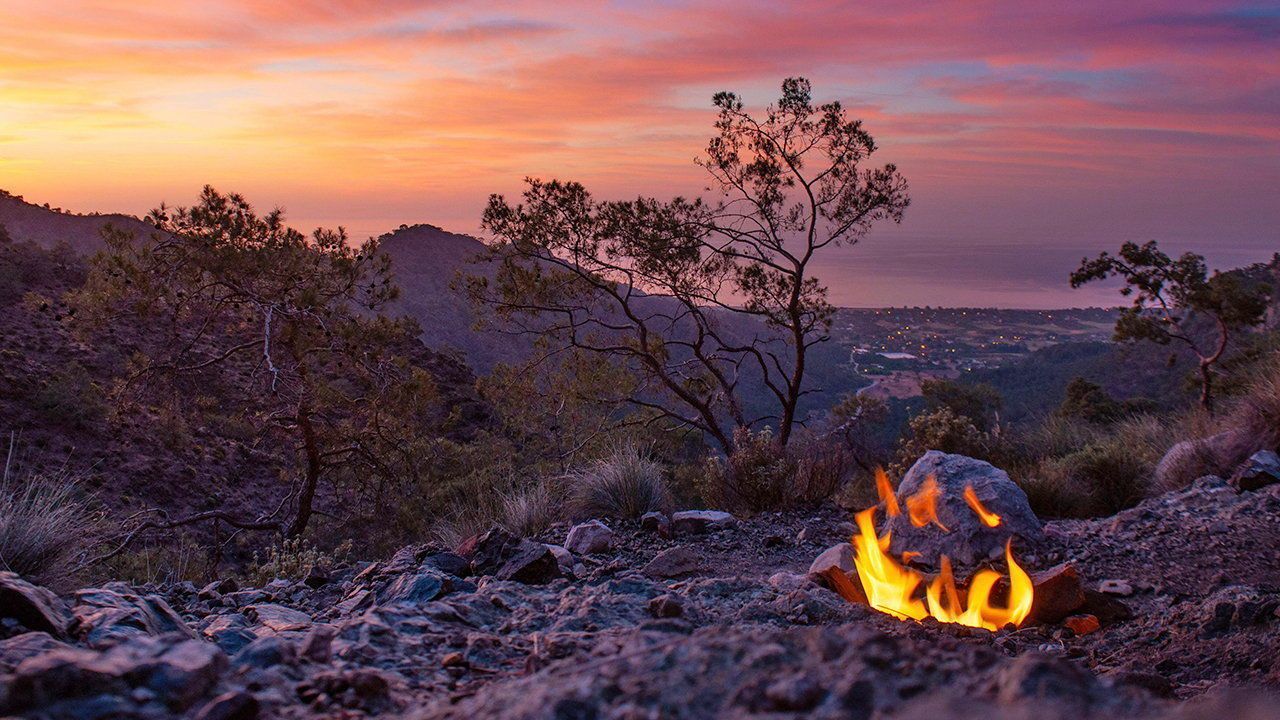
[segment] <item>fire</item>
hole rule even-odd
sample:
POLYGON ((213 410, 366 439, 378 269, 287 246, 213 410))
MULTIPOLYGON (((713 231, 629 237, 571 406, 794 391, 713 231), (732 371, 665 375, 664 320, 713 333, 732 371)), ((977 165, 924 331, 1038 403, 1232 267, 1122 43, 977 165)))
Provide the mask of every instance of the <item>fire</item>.
POLYGON ((937 518, 937 502, 940 497, 941 493, 934 476, 929 476, 918 492, 910 497, 906 501, 908 515, 914 527, 923 527, 931 522, 946 532, 950 530, 937 518))
MULTIPOLYGON (((1034 592, 1031 578, 1014 560, 1010 543, 1006 543, 1005 558, 1009 571, 1008 601, 1003 607, 992 604, 992 592, 1002 575, 991 569, 980 569, 971 580, 963 602, 961 592, 956 585, 950 560, 944 556, 940 559, 940 574, 929 582, 922 572, 896 561, 887 553, 892 535, 877 536, 874 523, 876 506, 858 513, 855 517, 858 530, 851 541, 855 549, 855 568, 865 596, 872 607, 901 619, 921 620, 929 616, 943 622, 995 630, 1010 624, 1019 625, 1030 613, 1034 592)), ((931 522, 946 530, 937 519, 936 505, 941 493, 935 479, 929 478, 922 490, 906 501, 908 515, 915 526, 922 527, 931 522)), ((965 489, 965 500, 987 526, 999 526, 1000 517, 981 505, 971 487, 965 489)), ((892 494, 887 477, 880 471, 875 477, 888 515, 900 513, 897 501, 889 502, 892 494)))
POLYGON ((989 511, 982 505, 971 485, 967 485, 964 491, 963 496, 966 502, 969 506, 976 513, 983 523, 989 527, 997 527, 1001 521, 1001 517, 997 514, 989 511))

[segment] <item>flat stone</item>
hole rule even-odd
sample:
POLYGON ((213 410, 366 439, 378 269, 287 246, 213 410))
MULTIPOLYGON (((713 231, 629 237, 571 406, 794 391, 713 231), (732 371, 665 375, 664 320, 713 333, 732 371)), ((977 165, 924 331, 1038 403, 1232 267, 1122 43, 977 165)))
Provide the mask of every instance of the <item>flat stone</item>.
POLYGON ((586 555, 606 552, 612 549, 615 539, 615 534, 609 527, 599 520, 592 520, 576 525, 570 529, 564 545, 565 549, 572 553, 586 555))
POLYGON ((674 513, 671 517, 672 527, 676 534, 700 534, 734 525, 737 521, 733 515, 727 512, 712 510, 688 510, 674 513))
POLYGON ((12 672, 23 660, 57 649, 71 647, 56 639, 46 632, 35 631, 25 633, 0 641, 0 673, 12 672))
POLYGON ((702 555, 686 546, 679 546, 659 552, 642 570, 643 575, 654 578, 675 578, 699 572, 702 568, 702 555))
POLYGON ((1129 582, 1121 579, 1107 579, 1100 582, 1097 591, 1110 595, 1121 597, 1128 597, 1134 594, 1134 588, 1129 582))
POLYGON ((311 626, 312 622, 311 616, 304 612, 276 604, 265 603, 246 606, 245 613, 248 618, 273 633, 280 633, 305 630, 311 626))
POLYGON ((12 618, 31 630, 46 632, 56 637, 66 637, 68 627, 71 617, 65 605, 53 592, 25 581, 14 572, 0 572, 0 617, 12 618))

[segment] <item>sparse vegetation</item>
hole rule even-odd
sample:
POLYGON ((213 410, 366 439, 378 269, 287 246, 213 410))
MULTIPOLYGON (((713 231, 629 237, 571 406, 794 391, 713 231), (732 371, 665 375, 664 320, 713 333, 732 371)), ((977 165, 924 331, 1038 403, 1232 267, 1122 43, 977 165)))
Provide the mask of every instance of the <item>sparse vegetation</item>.
POLYGON ((650 457, 633 443, 617 445, 609 455, 570 472, 566 478, 573 513, 580 517, 602 517, 637 518, 647 512, 670 509, 671 497, 667 487, 664 466, 650 457))
POLYGON ((315 570, 328 570, 345 561, 351 552, 351 540, 346 541, 331 551, 325 552, 301 538, 283 538, 279 544, 268 548, 265 554, 254 553, 253 562, 247 567, 245 575, 254 586, 263 586, 275 579, 283 579, 295 581, 304 580, 315 570))
POLYGON ((735 439, 736 450, 725 459, 711 458, 707 464, 703 495, 711 504, 753 512, 811 505, 831 497, 851 475, 854 464, 848 452, 834 441, 803 435, 790 445, 782 446, 768 428, 755 432, 742 428, 735 439))
POLYGON ((73 570, 101 534, 100 517, 91 507, 77 478, 65 469, 49 472, 26 472, 19 470, 11 441, 0 483, 0 568, 47 583, 57 581, 73 570))

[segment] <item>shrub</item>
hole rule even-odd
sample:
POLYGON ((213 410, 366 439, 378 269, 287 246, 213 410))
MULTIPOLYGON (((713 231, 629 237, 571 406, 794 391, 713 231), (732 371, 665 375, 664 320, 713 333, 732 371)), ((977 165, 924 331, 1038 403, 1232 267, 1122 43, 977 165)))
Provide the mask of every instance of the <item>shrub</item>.
POLYGON ((325 552, 307 542, 301 537, 292 539, 284 538, 278 546, 270 547, 264 557, 254 552, 253 561, 246 570, 246 577, 255 586, 262 586, 276 579, 301 580, 305 578, 315 569, 329 569, 345 561, 350 553, 351 545, 350 540, 345 542, 330 552, 325 552))
POLYGON ((530 537, 541 533, 557 521, 564 519, 564 507, 560 496, 548 482, 541 482, 528 487, 510 492, 502 497, 499 517, 496 524, 517 537, 530 537))
POLYGON ((107 408, 102 390, 82 365, 73 361, 53 372, 45 384, 34 392, 32 398, 33 408, 49 421, 64 426, 80 429, 88 427, 105 416, 107 408))
POLYGON ((1048 515, 1069 516, 1088 516, 1109 515, 1134 505, 1147 494, 1153 465, 1117 436, 1114 440, 1089 445, 1084 448, 1061 457, 1048 460, 1041 464, 1037 483, 1033 484, 1040 496, 1040 501, 1053 500, 1058 507, 1042 507, 1037 511, 1048 515))
POLYGON ((934 410, 921 413, 911 418, 908 424, 908 433, 900 442, 897 459, 890 469, 890 475, 901 477, 912 464, 927 451, 932 450, 965 455, 984 460, 990 460, 995 437, 978 429, 970 418, 959 414, 947 407, 941 407, 934 410))
POLYGON ((637 518, 647 512, 665 510, 671 505, 671 498, 664 476, 663 466, 631 443, 624 443, 616 447, 609 455, 586 466, 570 472, 565 478, 570 496, 570 503, 576 517, 600 517, 637 518))
POLYGON ((784 449, 767 428, 756 433, 741 427, 735 434, 736 450, 724 460, 712 459, 708 463, 704 479, 704 498, 715 505, 754 512, 811 505, 830 497, 847 481, 853 463, 850 452, 832 440, 801 433, 784 449))
POLYGON ((72 570, 76 558, 90 548, 99 534, 99 518, 83 499, 79 480, 65 469, 50 473, 19 473, 12 468, 13 453, 11 448, 0 488, 0 568, 45 582, 59 579, 72 570))

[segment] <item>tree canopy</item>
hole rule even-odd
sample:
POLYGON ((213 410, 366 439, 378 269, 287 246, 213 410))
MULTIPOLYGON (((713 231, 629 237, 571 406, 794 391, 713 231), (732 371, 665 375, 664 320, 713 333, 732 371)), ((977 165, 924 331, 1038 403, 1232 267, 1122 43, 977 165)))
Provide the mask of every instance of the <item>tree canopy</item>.
POLYGON ((492 196, 482 218, 498 269, 492 278, 474 277, 467 283, 471 296, 509 331, 540 336, 547 354, 575 350, 603 354, 635 374, 638 386, 611 400, 641 410, 653 419, 701 431, 726 451, 733 449, 735 429, 773 423, 784 446, 797 423, 800 399, 810 390, 805 383, 807 350, 826 339, 833 312, 825 287, 811 272, 813 257, 831 246, 858 243, 878 221, 899 222, 909 202, 906 182, 893 164, 869 165, 877 146, 869 133, 837 102, 814 105, 808 80, 793 78, 783 82, 781 99, 756 117, 736 94, 723 92, 714 96, 716 131, 699 162, 712 180, 711 197, 598 201, 581 183, 529 178, 521 202, 513 204, 501 195, 492 196), (773 411, 750 417, 741 398, 744 384, 755 383, 772 399, 773 411))
POLYGON ((1264 284, 1249 281, 1237 273, 1209 273, 1203 256, 1188 252, 1175 259, 1160 250, 1155 240, 1141 244, 1124 242, 1117 256, 1104 252, 1094 259, 1085 258, 1069 278, 1073 288, 1112 277, 1121 278, 1125 283, 1119 292, 1133 303, 1122 311, 1115 328, 1115 339, 1120 342, 1145 340, 1163 345, 1178 344, 1194 353, 1198 361, 1201 392, 1200 403, 1207 410, 1212 410, 1214 369, 1222 357, 1234 332, 1261 322, 1267 310, 1270 288, 1264 284), (1211 330, 1196 327, 1195 321, 1201 317, 1213 326, 1211 330))

